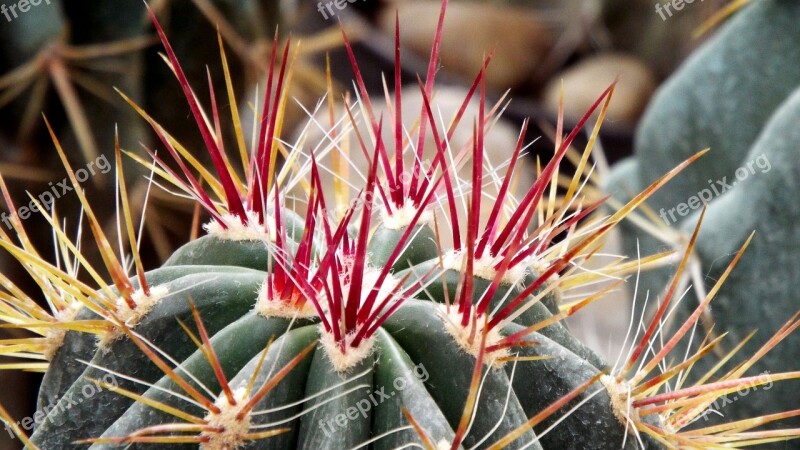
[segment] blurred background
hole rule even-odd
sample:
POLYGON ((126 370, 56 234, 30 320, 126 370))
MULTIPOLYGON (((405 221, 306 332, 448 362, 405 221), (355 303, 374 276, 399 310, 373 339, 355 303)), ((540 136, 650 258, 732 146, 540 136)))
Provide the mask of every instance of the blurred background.
MULTIPOLYGON (((709 34, 696 33, 727 1, 711 0, 686 4, 681 11, 660 12, 652 0, 451 0, 442 43, 438 102, 456 109, 489 52, 495 52, 488 73, 488 93, 492 104, 507 94, 508 106, 486 151, 500 162, 512 151, 522 119, 531 118, 530 140, 539 137, 530 153, 546 161, 553 150, 552 137, 560 89, 563 85, 568 128, 616 78, 620 80, 600 139, 609 164, 631 154, 635 126, 655 90, 709 34)), ((52 0, 36 4, 0 0, 0 171, 14 199, 24 204, 28 194, 42 194, 66 175, 41 118, 44 112, 67 152, 74 169, 105 158, 113 164, 115 125, 124 149, 145 155, 143 148, 158 148, 146 122, 115 92, 116 88, 140 105, 200 159, 207 156, 176 81, 159 54, 162 50, 141 0, 52 0)), ((311 110, 326 90, 326 59, 329 55, 337 101, 351 88, 352 70, 342 45, 341 25, 353 42, 369 92, 383 99, 383 74, 393 84, 395 17, 401 24, 402 65, 409 101, 414 102, 417 75, 424 76, 441 3, 437 0, 149 0, 149 5, 159 18, 200 99, 208 105, 207 68, 218 91, 224 86, 216 31, 222 34, 239 98, 253 99, 269 64, 273 36, 278 26, 280 40, 302 41, 297 57, 285 134, 302 126, 308 117, 301 104, 311 110)), ((142 250, 147 267, 155 267, 190 236, 193 206, 155 188, 148 200, 142 250)), ((0 400, 18 418, 32 415, 38 378, 37 374, 1 371, 0 400)), ((614 354, 609 343, 618 326, 611 308, 627 309, 624 298, 615 306, 604 305, 605 312, 571 326, 601 353, 614 354)), ((96 205, 109 205, 114 185, 113 170, 91 176, 84 185, 96 205)), ((34 215, 23 224, 42 255, 53 255, 51 229, 45 220, 34 215)), ((127 176, 135 209, 140 215, 146 192, 146 170, 126 160, 127 176)), ((75 194, 66 193, 54 202, 68 229, 75 230, 81 207, 75 194)), ((0 271, 35 297, 36 289, 8 254, 0 254, 0 271)), ((97 208, 109 236, 116 236, 115 207, 97 208)), ((87 232, 83 248, 92 260, 100 261, 87 232)), ((6 433, 0 433, 0 448, 20 448, 6 433)), ((3 337, 17 336, 13 330, 4 329, 3 337)))

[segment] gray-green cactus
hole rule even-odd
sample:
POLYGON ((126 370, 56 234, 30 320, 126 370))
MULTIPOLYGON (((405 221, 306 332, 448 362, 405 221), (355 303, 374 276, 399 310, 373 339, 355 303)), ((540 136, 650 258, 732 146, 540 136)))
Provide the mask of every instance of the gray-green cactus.
MULTIPOLYGON (((782 0, 757 1, 739 12, 686 62, 658 91, 636 133, 636 157, 618 164, 607 181, 606 190, 622 199, 657 177, 660 170, 706 147, 710 152, 676 178, 674 184, 653 196, 648 202, 655 212, 659 238, 630 222, 621 225, 626 255, 636 256, 637 242, 642 256, 685 245, 706 202, 708 209, 696 249, 697 265, 692 282, 706 289, 716 280, 738 247, 755 231, 751 247, 739 266, 747 267, 734 273, 719 293, 716 303, 706 320, 717 333, 728 333, 738 342, 758 328, 758 334, 745 345, 743 354, 752 354, 800 308, 800 295, 793 286, 799 274, 795 252, 800 244, 796 200, 800 192, 797 125, 800 115, 800 30, 796 25, 800 18, 800 3, 782 0)), ((751 393, 747 401, 726 405, 719 411, 727 417, 747 417, 755 411, 766 413, 796 406, 797 383, 788 383, 768 392, 751 393)), ((799 350, 796 344, 783 346, 750 370, 760 373, 790 366, 799 350)), ((651 300, 663 292, 670 271, 663 269, 642 276, 639 292, 649 291, 651 300)), ((678 323, 697 306, 696 292, 690 292, 676 314, 678 323)), ((711 358, 698 366, 697 377, 714 362, 711 358)), ((709 327, 697 330, 703 335, 709 327)))

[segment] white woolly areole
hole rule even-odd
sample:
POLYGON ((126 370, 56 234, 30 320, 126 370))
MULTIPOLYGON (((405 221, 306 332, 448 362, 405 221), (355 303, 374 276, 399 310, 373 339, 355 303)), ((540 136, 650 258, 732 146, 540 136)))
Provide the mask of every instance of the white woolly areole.
MULTIPOLYGON (((44 337, 45 343, 45 348, 43 352, 44 359, 51 362, 55 354, 62 346, 66 335, 67 329, 62 327, 48 328, 44 337)), ((82 309, 83 304, 77 301, 72 301, 66 309, 58 311, 53 315, 57 323, 66 323, 74 321, 78 313, 82 309)))
POLYGON ((204 418, 209 426, 216 430, 212 432, 204 432, 202 436, 208 438, 207 442, 200 445, 202 450, 213 450, 234 449, 242 446, 245 442, 245 437, 249 432, 251 425, 251 413, 244 414, 240 421, 237 417, 249 401, 246 387, 241 387, 232 392, 236 404, 231 404, 225 392, 216 399, 215 404, 220 410, 219 414, 210 413, 204 418))
MULTIPOLYGON (((270 242, 275 242, 277 238, 276 231, 274 226, 266 226, 260 223, 258 216, 254 211, 247 211, 247 224, 243 224, 239 218, 232 214, 223 214, 222 220, 228 228, 224 228, 216 219, 212 219, 208 224, 202 225, 209 235, 217 237, 221 239, 236 241, 261 241, 268 237, 270 242)), ((269 224, 275 224, 275 218, 269 215, 265 215, 266 222, 269 224)))
MULTIPOLYGON (((145 295, 143 290, 139 289, 132 294, 132 299, 135 304, 135 308, 131 308, 125 300, 121 297, 116 300, 116 317, 127 326, 133 328, 146 316, 159 301, 169 293, 167 287, 162 285, 162 286, 151 287, 149 296, 145 295)), ((121 338, 125 334, 115 326, 113 329, 99 336, 98 345, 99 349, 106 349, 113 342, 121 338)))
MULTIPOLYGON (((473 271, 474 276, 481 278, 485 280, 493 281, 497 273, 495 266, 498 266, 502 260, 502 257, 491 257, 487 252, 480 258, 474 258, 473 271)), ((451 251, 444 255, 443 260, 443 269, 448 270, 454 270, 460 272, 466 269, 466 262, 467 252, 463 251, 451 251)), ((516 267, 509 267, 501 280, 501 284, 506 285, 514 285, 522 281, 525 276, 525 266, 519 263, 516 267)))
MULTIPOLYGON (((391 216, 386 208, 381 208, 380 213, 383 226, 388 229, 395 230, 399 230, 409 226, 418 212, 418 208, 413 205, 413 202, 406 200, 401 208, 392 209, 391 216)), ((433 214, 426 209, 420 216, 416 224, 419 225, 432 222, 433 218, 433 214)))
POLYGON ((623 426, 629 425, 628 419, 638 423, 641 420, 637 410, 632 406, 630 396, 630 387, 626 381, 618 382, 615 377, 608 375, 603 375, 600 379, 601 384, 605 387, 610 397, 613 412, 615 416, 623 426))
POLYGON ((350 344, 355 334, 350 334, 345 337, 345 352, 342 352, 341 348, 335 340, 333 335, 321 328, 320 337, 320 343, 333 366, 338 373, 345 373, 354 367, 369 356, 373 352, 375 339, 374 336, 361 341, 358 347, 352 347, 350 344))
MULTIPOLYGON (((341 348, 332 335, 323 329, 321 333, 320 342, 334 367, 340 373, 346 372, 371 354, 374 347, 374 336, 362 340, 357 348, 351 345, 356 332, 352 332, 345 336, 345 352, 342 352, 341 348)), ((372 290, 376 285, 378 279, 381 275, 380 271, 369 267, 365 267, 363 274, 360 304, 363 305, 372 290)), ((388 273, 379 289, 373 307, 381 304, 393 291, 400 281, 388 273)), ((342 298, 348 299, 351 285, 342 286, 342 298)), ((387 306, 393 303, 389 302, 387 306)))
MULTIPOLYGON (((541 259, 536 259, 529 265, 537 277, 542 274, 548 271, 551 267, 551 265, 541 259)), ((559 281, 560 277, 559 273, 554 273, 548 277, 547 282, 550 283, 559 281)))
MULTIPOLYGON (((467 353, 477 358, 480 352, 483 328, 485 315, 476 317, 472 315, 471 322, 465 327, 461 325, 462 316, 457 310, 457 306, 451 305, 449 313, 446 305, 439 305, 439 312, 442 317, 445 329, 454 339, 457 344, 467 353)), ((507 348, 503 348, 490 353, 484 352, 484 360, 486 364, 498 368, 504 366, 503 358, 510 357, 510 353, 507 348)), ((498 344, 505 337, 495 328, 488 332, 486 339, 485 346, 488 347, 498 344)))
POLYGON ((317 316, 317 312, 310 301, 305 301, 303 305, 298 307, 294 305, 296 298, 285 299, 278 297, 270 297, 266 281, 261 286, 258 293, 258 299, 254 309, 265 318, 275 317, 291 319, 296 318, 308 318, 317 316))
POLYGON ((436 445, 436 450, 448 450, 452 448, 451 444, 444 440, 440 440, 436 445))

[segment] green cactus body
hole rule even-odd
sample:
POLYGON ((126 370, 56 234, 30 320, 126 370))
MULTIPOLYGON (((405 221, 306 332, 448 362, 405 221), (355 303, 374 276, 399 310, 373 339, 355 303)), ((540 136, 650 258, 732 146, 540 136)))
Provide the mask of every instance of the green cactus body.
MULTIPOLYGON (((97 349, 97 338, 89 334, 72 331, 68 331, 65 335, 60 349, 56 351, 52 358, 52 363, 62 369, 55 371, 47 371, 40 387, 37 405, 40 411, 56 404, 70 386, 85 370, 86 366, 82 361, 90 361, 97 349)), ((154 287, 168 283, 185 276, 197 274, 206 274, 213 277, 244 272, 241 268, 221 266, 179 266, 177 267, 163 267, 146 273, 147 282, 154 287)), ((95 312, 87 308, 83 308, 76 315, 76 320, 91 320, 99 317, 95 312)), ((138 289, 138 280, 132 280, 134 286, 138 289)))
MULTIPOLYGON (((159 342, 159 347, 173 357, 182 359, 191 354, 191 342, 181 328, 176 326, 176 319, 187 322, 192 318, 189 302, 193 302, 206 320, 210 331, 214 332, 222 328, 251 309, 255 303, 257 290, 263 282, 265 275, 256 273, 216 275, 212 274, 189 275, 165 284, 166 291, 176 293, 165 295, 136 327, 137 332, 150 341, 159 342)), ((102 391, 87 401, 75 405, 76 399, 85 398, 84 392, 89 392, 94 385, 91 379, 101 379, 105 373, 103 369, 111 368, 120 373, 148 382, 156 382, 161 371, 129 340, 120 338, 97 350, 90 364, 59 400, 32 437, 33 442, 43 448, 57 448, 102 432, 122 412, 134 401, 109 391, 102 391), (103 405, 108 414, 101 417, 95 417, 98 405, 103 405)), ((119 386, 135 392, 142 390, 142 386, 128 380, 120 380, 119 386)))
MULTIPOLYGON (((752 161, 759 157, 766 157, 771 167, 768 173, 757 174, 745 183, 740 183, 710 205, 706 217, 708 228, 701 233, 697 252, 709 277, 718 276, 737 242, 743 242, 753 230, 757 230, 750 249, 741 262, 741 270, 734 273, 718 295, 717 304, 711 316, 714 322, 720 325, 738 341, 743 340, 757 327, 759 333, 745 345, 745 352, 756 352, 797 310, 800 299, 791 281, 800 277, 791 243, 800 242, 800 235, 796 225, 800 219, 794 209, 785 207, 794 203, 799 191, 797 181, 800 176, 796 143, 800 136, 796 125, 800 119, 800 91, 795 91, 774 114, 744 160, 752 161)), ((800 387, 800 383, 795 381, 776 385, 767 390, 755 390, 747 395, 748 401, 725 406, 728 414, 743 418, 796 406, 796 393, 800 387)), ((754 373, 764 374, 792 359, 800 350, 796 342, 788 342, 768 354, 752 369, 754 373)), ((691 313, 688 305, 681 308, 681 317, 691 313)), ((703 362, 701 367, 710 368, 713 358, 703 362)), ((696 217, 689 217, 687 225, 694 221, 696 217)))
MULTIPOLYGON (((424 290, 416 297, 442 304, 455 302, 457 293, 465 275, 456 270, 446 270, 440 275, 429 280, 424 290), (445 296, 445 287, 449 296, 445 296)), ((539 331, 544 335, 588 361, 597 368, 602 369, 608 366, 595 353, 580 342, 571 334, 562 323, 556 323, 539 331)), ((545 299, 536 300, 530 296, 523 306, 519 308, 520 315, 513 322, 528 327, 548 319, 553 315, 544 303, 545 299)), ((494 310, 500 307, 506 306, 524 290, 523 280, 519 280, 520 285, 502 284, 489 301, 489 310, 494 310)), ((490 287, 492 281, 478 276, 473 276, 474 292, 473 296, 475 303, 484 296, 490 287)), ((408 270, 416 276, 410 279, 418 280, 438 265, 439 259, 426 261, 408 270)), ((531 281, 531 277, 529 272, 525 278, 531 281)), ((404 272, 400 272, 395 276, 402 277, 404 272)))
MULTIPOLYGON (((291 324, 289 320, 272 318, 268 319, 256 313, 250 313, 235 321, 218 332, 211 340, 214 350, 221 358, 220 363, 226 373, 232 375, 248 367, 251 372, 259 367, 260 354, 271 340, 275 339, 272 354, 279 349, 286 355, 294 355, 312 342, 317 336, 315 332, 308 332, 309 327, 304 327, 304 332, 290 332, 291 324), (303 335, 294 339, 287 339, 286 332, 303 335), (289 348, 283 347, 285 341, 291 342, 289 348), (290 347, 297 344, 303 344, 300 348, 290 347)), ((171 416, 140 403, 134 403, 104 432, 103 437, 123 436, 136 431, 148 425, 169 421, 171 416)), ((203 387, 217 391, 222 390, 212 368, 202 351, 197 350, 183 362, 182 367, 185 372, 191 374, 198 381, 192 381, 193 386, 198 389, 203 387)), ((144 393, 144 397, 165 403, 190 413, 198 414, 202 409, 168 392, 178 392, 181 388, 168 377, 164 376, 144 393)), ((270 369, 276 361, 274 355, 268 354, 261 366, 270 369)), ((113 448, 113 446, 97 444, 93 448, 113 448)), ((236 379, 231 382, 236 386, 236 379)))
MULTIPOLYGON (((428 225, 417 225, 413 231, 410 241, 397 260, 393 269, 400 271, 438 257, 434 231, 428 225)), ((375 267, 381 267, 385 265, 401 238, 404 230, 391 229, 381 224, 376 228, 371 239, 369 250, 369 263, 375 267)))
MULTIPOLYGON (((544 341, 562 357, 597 369, 607 366, 556 322, 542 327, 541 334, 503 337, 501 321, 477 335, 458 323, 471 315, 452 311, 444 303, 463 304, 463 308, 487 308, 486 321, 501 309, 511 312, 520 301, 526 305, 518 321, 528 328, 553 318, 545 305, 527 297, 532 292, 503 282, 487 303, 479 293, 493 287, 488 275, 476 276, 472 262, 466 271, 435 272, 440 250, 428 225, 417 225, 433 195, 426 194, 406 226, 370 233, 373 204, 366 204, 355 227, 350 227, 354 205, 336 226, 312 208, 303 220, 281 208, 277 191, 266 228, 251 226, 259 210, 225 218, 210 234, 180 248, 163 268, 145 275, 153 296, 158 288, 166 295, 116 339, 101 342, 88 367, 63 394, 60 405, 84 391, 104 375, 115 375, 117 384, 66 410, 52 410, 30 440, 45 449, 85 442, 81 447, 108 448, 124 443, 144 445, 133 437, 149 427, 163 427, 167 435, 177 436, 182 428, 167 425, 194 415, 215 426, 187 440, 208 448, 244 445, 255 448, 348 448, 367 443, 377 448, 392 448, 395 443, 423 443, 460 448, 488 446, 519 429, 510 448, 542 448, 534 429, 525 422, 563 394, 557 389, 536 399, 527 393, 525 408, 516 396, 509 347, 528 338, 544 341), (196 333, 207 335, 205 349, 192 350, 191 329, 166 325, 168 321, 186 323, 194 311, 196 333), (145 339, 170 358, 176 373, 168 373, 158 357, 143 351, 145 339), (409 298, 424 291, 423 285, 442 287, 442 279, 454 296, 448 299, 436 288, 428 292, 435 297, 424 301, 409 298), (464 404, 471 397, 480 412, 464 427, 464 404), (230 414, 245 403, 250 406, 232 423, 230 414), (257 440, 259 430, 280 430, 267 439, 257 440), (263 240, 240 238, 262 229, 263 240), (402 260, 412 268, 392 274, 402 260), (275 339, 264 354, 261 350, 270 339, 275 339), (306 297, 313 308, 297 302, 306 297), (196 400, 200 390, 207 400, 196 400), (101 408, 103 418, 92 417, 101 408), (280 380, 270 385, 279 370, 280 380), (487 353, 490 344, 499 348, 487 353)), ((310 205, 323 204, 316 168, 312 163, 310 205)), ((624 426, 606 403, 607 417, 615 417, 616 430, 608 439, 625 435, 624 426)), ((567 446, 570 438, 555 433, 547 440, 555 446, 567 446)), ((367 180, 367 192, 376 188, 375 165, 367 180)), ((525 228, 512 225, 503 234, 507 240, 525 228)), ((58 351, 58 360, 68 359, 72 344, 58 351)), ((551 356, 534 351, 531 357, 536 363, 551 356)), ((555 370, 547 376, 569 378, 572 374, 555 370)), ((484 247, 498 247, 503 242, 489 239, 484 247)), ((82 351, 88 353, 89 337, 85 337, 82 351)), ((463 254, 472 261, 469 242, 463 254)), ((568 386, 580 386, 577 378, 568 386)))

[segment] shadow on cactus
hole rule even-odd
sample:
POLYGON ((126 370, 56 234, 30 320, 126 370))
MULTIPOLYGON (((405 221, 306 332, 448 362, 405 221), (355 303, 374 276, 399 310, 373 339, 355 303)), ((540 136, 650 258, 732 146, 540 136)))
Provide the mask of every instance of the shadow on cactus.
MULTIPOLYGON (((717 398, 735 390, 800 377, 796 372, 753 377, 745 372, 800 325, 796 315, 744 364, 724 372, 721 364, 690 385, 686 380, 695 363, 719 345, 721 338, 694 335, 697 324, 748 245, 741 248, 715 286, 676 331, 668 336, 664 325, 683 296, 682 274, 700 233, 697 225, 672 283, 655 316, 646 324, 632 318, 628 350, 611 366, 572 336, 561 321, 620 286, 627 276, 661 257, 629 262, 618 259, 591 271, 583 266, 598 255, 606 233, 703 153, 692 155, 611 214, 601 213, 602 201, 583 191, 593 171, 587 163, 615 87, 609 86, 570 134, 558 138, 553 159, 541 167, 531 188, 516 193, 515 169, 526 148, 524 127, 502 175, 484 166, 484 141, 499 108, 486 108, 484 72, 479 73, 464 105, 478 95, 481 109, 472 126, 473 138, 463 149, 450 148, 448 135, 462 120, 463 111, 448 121, 435 108, 435 77, 442 26, 436 32, 429 73, 420 86, 425 102, 415 125, 401 123, 402 96, 386 94, 388 110, 394 112, 394 143, 381 139, 384 117, 375 117, 354 57, 358 103, 347 105, 345 118, 333 117, 323 142, 308 151, 302 136, 295 144, 281 140, 282 113, 292 70, 287 58, 273 58, 250 149, 246 144, 235 99, 227 84, 239 161, 230 157, 221 138, 222 122, 212 84, 210 114, 200 106, 162 30, 154 19, 170 63, 189 104, 214 166, 210 171, 134 103, 155 130, 174 165, 168 164, 152 149, 147 157, 130 155, 150 169, 153 184, 194 200, 208 214, 207 234, 184 245, 161 267, 146 273, 136 253, 117 257, 78 185, 89 225, 114 283, 110 284, 85 261, 54 213, 49 217, 64 264, 51 265, 35 251, 8 197, 16 236, 1 235, 0 244, 27 268, 49 300, 50 312, 40 307, 5 278, 0 306, 6 326, 29 330, 40 337, 0 342, 0 353, 19 360, 7 369, 47 370, 38 401, 44 414, 31 436, 0 407, 0 416, 28 448, 171 448, 186 445, 209 449, 260 448, 423 448, 430 449, 735 447, 795 439, 797 429, 760 431, 761 425, 798 415, 794 410, 703 429, 693 425, 717 398), (368 135, 358 135, 358 149, 371 161, 367 173, 333 180, 335 202, 330 204, 320 172, 348 173, 349 142, 341 137, 360 120, 368 125, 368 135), (579 153, 571 145, 595 112, 600 112, 587 147, 579 153), (579 285, 606 286, 572 304, 564 301, 563 291, 579 285), (701 341, 701 348, 673 362, 675 345, 686 339, 701 341), (580 162, 574 177, 562 177, 558 168, 568 155, 580 162), (91 287, 77 279, 78 270, 87 272, 98 286, 91 287), (461 180, 456 169, 470 163, 471 179, 461 180), (481 214, 486 196, 494 201, 486 216, 481 214), (302 199, 287 196, 294 187, 306 194, 302 199)), ((119 226, 134 249, 138 248, 121 168, 122 152, 117 146, 119 226)))

